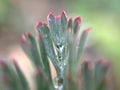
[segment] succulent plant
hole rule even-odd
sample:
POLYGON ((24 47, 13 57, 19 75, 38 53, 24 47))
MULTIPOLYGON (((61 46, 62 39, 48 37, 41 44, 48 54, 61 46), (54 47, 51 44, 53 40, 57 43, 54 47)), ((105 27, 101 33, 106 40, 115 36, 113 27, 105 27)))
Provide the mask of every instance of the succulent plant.
MULTIPOLYGON (((81 17, 77 17, 73 20, 72 18, 67 19, 66 13, 63 11, 60 16, 56 16, 52 13, 49 14, 47 18, 48 22, 49 23, 39 21, 35 27, 36 31, 36 36, 31 35, 30 33, 24 34, 23 33, 22 38, 20 41, 22 47, 29 59, 33 64, 34 69, 33 78, 35 81, 35 83, 37 90, 109 90, 108 87, 107 78, 106 78, 110 68, 110 64, 107 61, 103 60, 99 60, 95 62, 89 61, 81 60, 81 56, 84 48, 85 43, 88 33, 91 29, 92 28, 88 28, 82 31, 80 30, 82 19, 81 21, 81 17), (50 62, 52 62, 56 72, 56 76, 53 80, 51 72, 50 62)), ((0 89, 1 90, 30 90, 30 87, 23 73, 18 64, 15 60, 7 60, 1 59, 0 62, 0 85, 4 88, 0 89)))

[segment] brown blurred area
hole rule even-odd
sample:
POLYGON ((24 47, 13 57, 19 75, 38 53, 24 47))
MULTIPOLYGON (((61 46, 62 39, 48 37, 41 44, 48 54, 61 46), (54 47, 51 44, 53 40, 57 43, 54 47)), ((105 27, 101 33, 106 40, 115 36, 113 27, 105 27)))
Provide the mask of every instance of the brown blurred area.
MULTIPOLYGON (((49 12, 54 12, 55 14, 59 14, 59 12, 60 12, 64 9, 64 5, 65 3, 61 0, 8 0, 9 1, 9 6, 7 7, 8 9, 11 8, 11 10, 9 11, 7 11, 9 15, 7 15, 8 19, 8 21, 7 21, 2 25, 0 25, 0 47, 3 47, 0 50, 0 55, 4 55, 8 54, 11 49, 9 48, 13 47, 18 44, 18 41, 20 37, 21 33, 28 32, 30 32, 35 33, 34 26, 38 20, 46 21, 46 18, 49 12)), ((8 1, 6 0, 4 0, 6 1, 8 1)))

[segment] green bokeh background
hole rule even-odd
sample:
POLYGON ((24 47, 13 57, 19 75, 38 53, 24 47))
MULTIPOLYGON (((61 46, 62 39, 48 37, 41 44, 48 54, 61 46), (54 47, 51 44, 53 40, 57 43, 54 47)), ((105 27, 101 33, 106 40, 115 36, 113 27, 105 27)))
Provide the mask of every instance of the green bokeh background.
POLYGON ((119 78, 120 80, 120 0, 67 0, 68 4, 67 2, 70 12, 75 13, 77 15, 81 15, 83 19, 83 23, 84 23, 89 26, 90 25, 93 29, 90 34, 91 37, 94 42, 95 46, 95 49, 96 47, 101 54, 102 52, 103 57, 105 57, 110 60, 111 60, 115 69, 115 74, 119 79, 118 78, 118 83, 120 83, 119 78))

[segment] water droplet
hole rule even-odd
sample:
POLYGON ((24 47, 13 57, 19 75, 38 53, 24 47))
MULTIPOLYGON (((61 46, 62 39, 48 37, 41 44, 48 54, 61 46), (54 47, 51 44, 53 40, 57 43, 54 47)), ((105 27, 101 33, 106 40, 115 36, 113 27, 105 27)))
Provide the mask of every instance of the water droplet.
POLYGON ((54 79, 55 85, 55 89, 58 90, 63 90, 63 78, 61 77, 57 77, 54 79))
POLYGON ((63 64, 64 64, 65 67, 67 63, 66 61, 66 59, 63 64))
POLYGON ((62 60, 62 56, 58 56, 59 60, 61 61, 62 60))
POLYGON ((68 62, 69 56, 69 51, 66 55, 65 59, 64 60, 63 65, 66 66, 68 62))
POLYGON ((63 44, 60 48, 61 53, 62 52, 64 48, 63 44))
POLYGON ((62 47, 62 44, 61 43, 57 43, 56 48, 57 46, 57 50, 58 49, 62 47))
POLYGON ((63 65, 62 65, 60 65, 60 68, 63 73, 64 67, 63 65))

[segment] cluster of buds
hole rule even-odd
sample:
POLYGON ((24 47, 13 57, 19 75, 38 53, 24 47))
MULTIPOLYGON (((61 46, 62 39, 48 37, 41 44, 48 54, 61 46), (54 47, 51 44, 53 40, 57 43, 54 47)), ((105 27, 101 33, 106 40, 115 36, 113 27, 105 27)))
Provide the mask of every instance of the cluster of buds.
MULTIPOLYGON (((52 13, 48 14, 47 21, 49 23, 38 21, 36 27, 35 25, 36 33, 37 31, 36 36, 31 35, 30 33, 24 34, 23 33, 22 38, 20 41, 22 47, 29 59, 31 61, 34 68, 33 77, 35 81, 36 89, 39 90, 108 90, 106 81, 106 77, 108 70, 109 72, 110 65, 109 63, 103 60, 99 60, 98 62, 92 63, 89 61, 84 61, 82 62, 80 61, 87 37, 88 33, 91 29, 91 28, 84 29, 82 32, 80 29, 82 21, 81 17, 79 16, 74 19, 72 18, 67 19, 67 17, 65 11, 62 11, 61 15, 57 16, 56 16, 52 13), (56 73, 56 76, 54 80, 53 80, 51 72, 50 62, 50 60, 53 65, 55 69, 56 73)), ((29 85, 23 73, 15 60, 11 60, 14 61, 11 63, 3 61, 0 61, 0 77, 2 74, 3 78, 2 78, 4 81, 5 89, 1 89, 4 90, 30 90, 29 85)))

